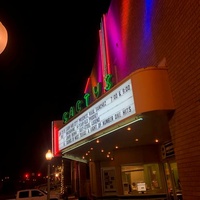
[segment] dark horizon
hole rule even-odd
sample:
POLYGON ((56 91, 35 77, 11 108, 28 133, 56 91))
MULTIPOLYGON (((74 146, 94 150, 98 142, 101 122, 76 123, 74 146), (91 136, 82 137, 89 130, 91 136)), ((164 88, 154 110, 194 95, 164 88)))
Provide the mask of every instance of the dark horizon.
POLYGON ((0 10, 0 20, 6 28, 8 33, 8 42, 6 48, 0 56, 0 67, 1 109, 0 121, 2 129, 1 152, 2 152, 0 170, 0 177, 19 174, 29 170, 36 171, 45 168, 45 155, 48 149, 51 149, 51 122, 55 120, 61 120, 63 113, 81 97, 83 96, 85 84, 90 73, 94 62, 98 43, 98 32, 102 14, 106 12, 110 1, 104 0, 80 1, 77 5, 77 2, 68 2, 67 6, 61 2, 57 2, 45 4, 45 8, 39 1, 25 2, 13 2, 11 5, 8 1, 2 0, 0 10))

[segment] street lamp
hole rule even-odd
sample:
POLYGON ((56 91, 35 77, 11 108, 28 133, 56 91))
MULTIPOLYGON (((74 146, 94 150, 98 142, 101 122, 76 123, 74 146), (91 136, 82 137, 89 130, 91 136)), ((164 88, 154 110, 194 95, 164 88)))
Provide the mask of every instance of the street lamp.
POLYGON ((3 52, 7 44, 8 36, 7 30, 6 29, 2 23, 0 21, 0 54, 3 52))
POLYGON ((53 156, 51 152, 51 150, 48 150, 47 154, 46 152, 46 159, 48 162, 48 174, 47 177, 48 175, 47 184, 47 200, 50 200, 50 162, 53 156))

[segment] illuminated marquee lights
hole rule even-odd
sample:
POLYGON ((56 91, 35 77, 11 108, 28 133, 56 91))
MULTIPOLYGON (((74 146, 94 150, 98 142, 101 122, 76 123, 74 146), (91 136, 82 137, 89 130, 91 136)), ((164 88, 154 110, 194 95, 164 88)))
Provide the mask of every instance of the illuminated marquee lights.
POLYGON ((135 106, 132 89, 132 85, 131 80, 128 80, 106 96, 97 103, 89 108, 75 119, 59 130, 59 151, 79 141, 100 131, 136 113, 135 106))

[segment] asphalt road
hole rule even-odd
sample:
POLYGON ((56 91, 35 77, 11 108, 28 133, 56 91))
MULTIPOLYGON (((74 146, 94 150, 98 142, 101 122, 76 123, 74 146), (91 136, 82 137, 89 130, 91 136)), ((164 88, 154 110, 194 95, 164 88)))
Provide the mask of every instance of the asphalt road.
POLYGON ((13 195, 0 195, 0 200, 15 200, 15 196, 13 195))

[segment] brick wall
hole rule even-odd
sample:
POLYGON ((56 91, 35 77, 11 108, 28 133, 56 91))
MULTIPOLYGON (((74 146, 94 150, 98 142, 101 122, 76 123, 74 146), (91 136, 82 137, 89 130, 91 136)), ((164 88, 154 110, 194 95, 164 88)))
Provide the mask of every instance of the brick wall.
POLYGON ((123 70, 119 69, 119 81, 129 74, 130 72, 142 67, 152 66, 156 66, 161 63, 168 67, 169 77, 176 110, 170 122, 170 129, 175 150, 176 159, 178 167, 184 200, 200 200, 200 50, 200 4, 198 0, 156 0, 152 1, 130 0, 112 0, 108 14, 110 19, 114 16, 116 23, 109 21, 108 32, 108 36, 110 44, 111 65, 120 68, 121 66, 123 70), (111 30, 120 30, 120 37, 115 36, 111 30), (124 57, 120 60, 118 52, 122 52, 124 57))

